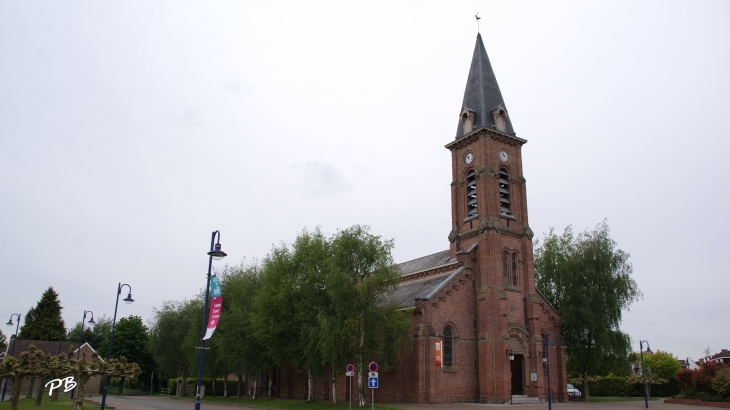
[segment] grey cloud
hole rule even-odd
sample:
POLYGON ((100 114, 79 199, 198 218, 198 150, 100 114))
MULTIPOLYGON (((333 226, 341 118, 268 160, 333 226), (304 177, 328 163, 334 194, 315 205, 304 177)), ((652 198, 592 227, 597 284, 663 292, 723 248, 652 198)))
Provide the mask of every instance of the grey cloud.
POLYGON ((345 191, 351 189, 353 185, 343 174, 339 169, 329 164, 318 162, 308 162, 293 166, 295 172, 299 174, 300 180, 300 187, 306 192, 318 195, 326 195, 345 191))

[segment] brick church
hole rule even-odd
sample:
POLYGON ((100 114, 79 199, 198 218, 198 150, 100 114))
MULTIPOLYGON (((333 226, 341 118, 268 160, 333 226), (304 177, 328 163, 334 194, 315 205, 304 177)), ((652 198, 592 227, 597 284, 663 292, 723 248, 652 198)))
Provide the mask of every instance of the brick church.
MULTIPOLYGON (((426 403, 465 402, 500 403, 547 399, 547 370, 543 360, 546 334, 560 335, 561 317, 535 286, 532 237, 533 233, 528 224, 526 188, 522 165, 521 148, 527 141, 517 137, 480 35, 478 34, 459 117, 455 139, 446 145, 452 156, 451 211, 452 226, 449 235, 450 249, 399 264, 403 279, 392 297, 404 309, 412 312, 413 349, 404 354, 395 368, 379 372, 379 387, 375 393, 375 402, 403 402, 426 403)), ((551 390, 554 401, 568 401, 565 348, 551 336, 549 349, 551 390)), ((306 375, 290 370, 277 372, 277 397, 306 398, 306 375)), ((330 376, 315 379, 315 399, 328 401, 331 388, 330 376)), ((337 401, 349 399, 344 377, 337 377, 337 401)), ((370 398, 371 390, 365 387, 365 397, 370 398)), ((249 379, 247 389, 254 387, 249 379)))

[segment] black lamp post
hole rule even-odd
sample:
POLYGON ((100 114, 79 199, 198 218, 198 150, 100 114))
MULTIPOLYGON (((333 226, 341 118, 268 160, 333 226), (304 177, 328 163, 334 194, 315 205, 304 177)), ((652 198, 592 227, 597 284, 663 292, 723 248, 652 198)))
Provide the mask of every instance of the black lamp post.
MULTIPOLYGON (((93 312, 91 311, 84 310, 84 312, 81 324, 81 329, 79 337, 79 343, 77 351, 77 359, 79 359, 80 355, 80 350, 83 342, 84 326, 87 314, 91 313, 91 319, 87 322, 93 325, 95 323, 93 319, 93 312)), ((71 392, 70 398, 73 400, 75 392, 75 387, 71 392)))
POLYGON ((84 323, 86 319, 87 314, 91 314, 91 319, 87 322, 92 325, 95 324, 93 317, 93 312, 91 311, 84 310, 84 313, 81 324, 81 330, 79 338, 79 344, 77 352, 77 359, 79 359, 80 355, 80 351, 82 344, 83 340, 84 328, 84 323))
MULTIPOLYGON (((14 324, 12 320, 13 316, 17 316, 17 320, 16 329, 15 333, 14 338, 11 338, 11 342, 14 339, 13 345, 10 351, 10 356, 12 356, 14 352, 15 346, 17 343, 17 337, 21 315, 16 313, 11 315, 9 320, 5 325, 11 326, 14 324)), ((5 378, 3 382, 2 392, 0 398, 0 402, 4 401, 7 385, 7 378, 5 378)), ((10 345, 10 340, 8 343, 8 348, 10 345)), ((7 354, 7 347, 6 349, 6 356, 7 354)))
MULTIPOLYGON (((107 361, 111 358, 114 336, 115 325, 117 313, 119 298, 121 291, 124 286, 127 286, 129 290, 128 296, 122 300, 129 305, 135 301, 132 299, 131 290, 131 286, 127 284, 123 284, 119 283, 116 298, 115 307, 115 311, 112 325, 109 348, 108 350, 107 361)), ((103 394, 101 403, 100 410, 104 410, 107 391, 109 380, 109 375, 107 374, 103 382, 103 394)))
POLYGON ((62 343, 65 337, 66 338, 70 338, 71 331, 67 328, 63 328, 64 331, 63 331, 59 340, 59 348, 58 353, 60 356, 62 348, 62 343))
POLYGON ((206 331, 208 308, 210 279, 211 277, 212 261, 224 258, 227 254, 221 250, 220 239, 220 231, 215 231, 212 233, 210 251, 208 252, 209 258, 209 262, 206 285, 204 314, 202 328, 201 343, 199 361, 198 376, 196 394, 195 410, 200 410, 201 402, 201 389, 205 341, 204 339, 206 331), (216 243, 216 234, 219 240, 216 243))
POLYGON ((644 388, 645 408, 648 408, 648 399, 646 379, 646 370, 644 366, 643 353, 643 345, 646 344, 647 350, 646 348, 647 353, 652 353, 651 349, 650 349, 648 341, 644 340, 640 340, 640 349, 641 365, 643 381, 644 388))
POLYGON ((549 359, 549 350, 550 346, 556 347, 557 343, 556 336, 552 333, 547 333, 545 340, 545 353, 543 357, 543 360, 546 365, 547 375, 548 404, 549 410, 551 410, 552 399, 551 390, 550 374, 549 359), (551 335, 553 342, 551 346, 549 342, 551 335))

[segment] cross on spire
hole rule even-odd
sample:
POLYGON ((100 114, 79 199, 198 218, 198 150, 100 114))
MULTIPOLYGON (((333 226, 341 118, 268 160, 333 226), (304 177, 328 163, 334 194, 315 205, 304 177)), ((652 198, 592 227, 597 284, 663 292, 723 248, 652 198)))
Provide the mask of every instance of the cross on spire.
POLYGON ((481 17, 478 16, 478 11, 476 15, 475 13, 475 17, 478 27, 478 34, 480 31, 480 23, 481 17))

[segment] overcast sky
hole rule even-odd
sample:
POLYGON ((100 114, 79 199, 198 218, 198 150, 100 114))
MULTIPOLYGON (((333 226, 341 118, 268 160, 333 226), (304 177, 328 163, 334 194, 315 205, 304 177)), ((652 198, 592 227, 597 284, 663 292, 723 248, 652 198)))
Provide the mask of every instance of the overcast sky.
POLYGON ((204 286, 210 233, 220 229, 222 246, 229 256, 215 266, 263 257, 275 242, 291 242, 300 230, 320 226, 327 233, 356 224, 370 225, 373 233, 395 240, 394 257, 398 263, 449 248, 451 155, 443 146, 453 140, 477 32, 474 13, 481 15, 481 32, 517 135, 530 141, 522 148, 531 226, 538 238, 552 227, 559 231, 571 224, 578 233, 607 219, 619 247, 631 254, 635 278, 645 297, 625 314, 622 328, 630 334, 637 350, 639 338, 681 357, 699 358, 707 345, 714 351, 730 347, 727 241, 729 215, 730 1, 637 1, 291 2, 185 2, 181 1, 69 2, 1 1, 0 14, 0 320, 29 311, 49 285, 59 293, 67 327, 79 322, 85 309, 112 316, 118 281, 130 284, 136 304, 120 306, 119 317, 135 314, 147 320, 163 300, 190 298, 204 286))

